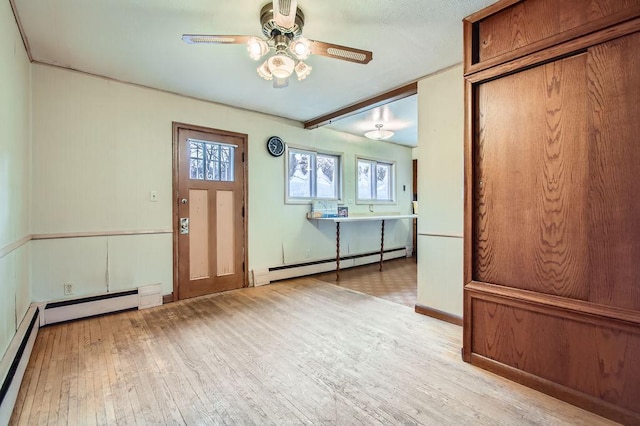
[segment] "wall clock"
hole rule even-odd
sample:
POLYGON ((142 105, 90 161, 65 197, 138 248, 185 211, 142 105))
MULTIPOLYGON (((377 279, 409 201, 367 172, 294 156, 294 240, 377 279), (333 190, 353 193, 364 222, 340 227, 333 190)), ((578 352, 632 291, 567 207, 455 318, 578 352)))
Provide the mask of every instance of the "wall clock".
POLYGON ((268 139, 267 143, 267 147, 268 151, 272 156, 276 157, 281 156, 284 152, 285 148, 284 143, 280 137, 276 136, 273 136, 268 139))

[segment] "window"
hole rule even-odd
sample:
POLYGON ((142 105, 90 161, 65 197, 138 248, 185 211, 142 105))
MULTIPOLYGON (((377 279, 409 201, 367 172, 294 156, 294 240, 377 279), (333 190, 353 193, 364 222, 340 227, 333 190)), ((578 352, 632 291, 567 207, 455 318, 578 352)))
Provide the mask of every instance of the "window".
POLYGON ((311 199, 323 199, 338 200, 341 195, 341 186, 340 182, 341 172, 341 157, 338 155, 291 148, 287 150, 287 168, 288 172, 287 191, 287 201, 307 201, 311 199))
POLYGON ((193 139, 188 140, 190 179, 196 180, 219 181, 225 181, 230 182, 234 181, 234 156, 237 146, 227 144, 212 142, 201 141, 193 139))
POLYGON ((395 191, 394 190, 394 181, 395 163, 372 160, 371 159, 357 158, 357 201, 366 203, 377 202, 394 202, 395 191))

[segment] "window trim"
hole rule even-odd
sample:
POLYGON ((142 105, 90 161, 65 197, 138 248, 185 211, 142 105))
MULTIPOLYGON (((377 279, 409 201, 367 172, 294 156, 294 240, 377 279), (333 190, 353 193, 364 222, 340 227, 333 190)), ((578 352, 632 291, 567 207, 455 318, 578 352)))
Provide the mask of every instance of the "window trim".
POLYGON ((354 173, 354 189, 355 191, 354 196, 356 205, 397 205, 397 193, 396 186, 397 180, 396 161, 376 158, 358 155, 355 156, 354 173), (359 199, 358 182, 358 164, 360 160, 368 161, 379 164, 391 165, 390 187, 391 195, 391 200, 365 199, 359 199))
POLYGON ((315 200, 324 200, 335 201, 340 204, 342 200, 344 192, 344 176, 343 172, 344 164, 344 154, 345 153, 325 150, 319 150, 309 147, 285 144, 284 178, 284 186, 285 204, 308 204, 315 200), (337 177, 338 181, 337 186, 337 191, 338 193, 336 198, 329 198, 307 197, 302 198, 289 196, 289 156, 290 150, 309 153, 315 155, 325 155, 337 157, 339 162, 338 166, 337 177))

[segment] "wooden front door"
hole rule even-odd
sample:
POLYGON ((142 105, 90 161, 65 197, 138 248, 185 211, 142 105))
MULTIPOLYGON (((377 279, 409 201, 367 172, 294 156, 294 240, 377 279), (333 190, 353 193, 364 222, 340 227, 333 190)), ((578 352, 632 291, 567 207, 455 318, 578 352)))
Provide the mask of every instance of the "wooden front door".
POLYGON ((183 124, 174 122, 174 299, 177 300, 244 287, 247 282, 245 269, 246 223, 245 214, 246 188, 245 152, 247 139, 245 135, 183 124))

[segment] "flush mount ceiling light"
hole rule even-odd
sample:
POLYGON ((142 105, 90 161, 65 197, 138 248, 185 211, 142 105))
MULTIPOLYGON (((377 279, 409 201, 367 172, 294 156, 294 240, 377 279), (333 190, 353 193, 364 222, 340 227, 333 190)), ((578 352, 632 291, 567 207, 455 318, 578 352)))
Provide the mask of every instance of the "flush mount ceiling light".
POLYGON ((365 133, 364 136, 370 139, 377 140, 382 140, 387 139, 394 135, 394 132, 387 130, 382 130, 383 124, 375 124, 376 130, 370 131, 365 133))
POLYGON ((244 35, 224 35, 184 34, 181 38, 188 44, 246 44, 250 58, 258 61, 274 49, 275 53, 264 61, 257 69, 258 74, 266 80, 273 80, 273 88, 287 87, 290 75, 295 71, 298 80, 304 80, 312 72, 312 67, 303 62, 312 54, 362 64, 366 64, 372 60, 372 52, 334 44, 311 40, 301 37, 305 18, 303 13, 297 6, 297 0, 274 0, 262 7, 260 14, 260 22, 262 26, 262 32, 266 39, 244 35))

